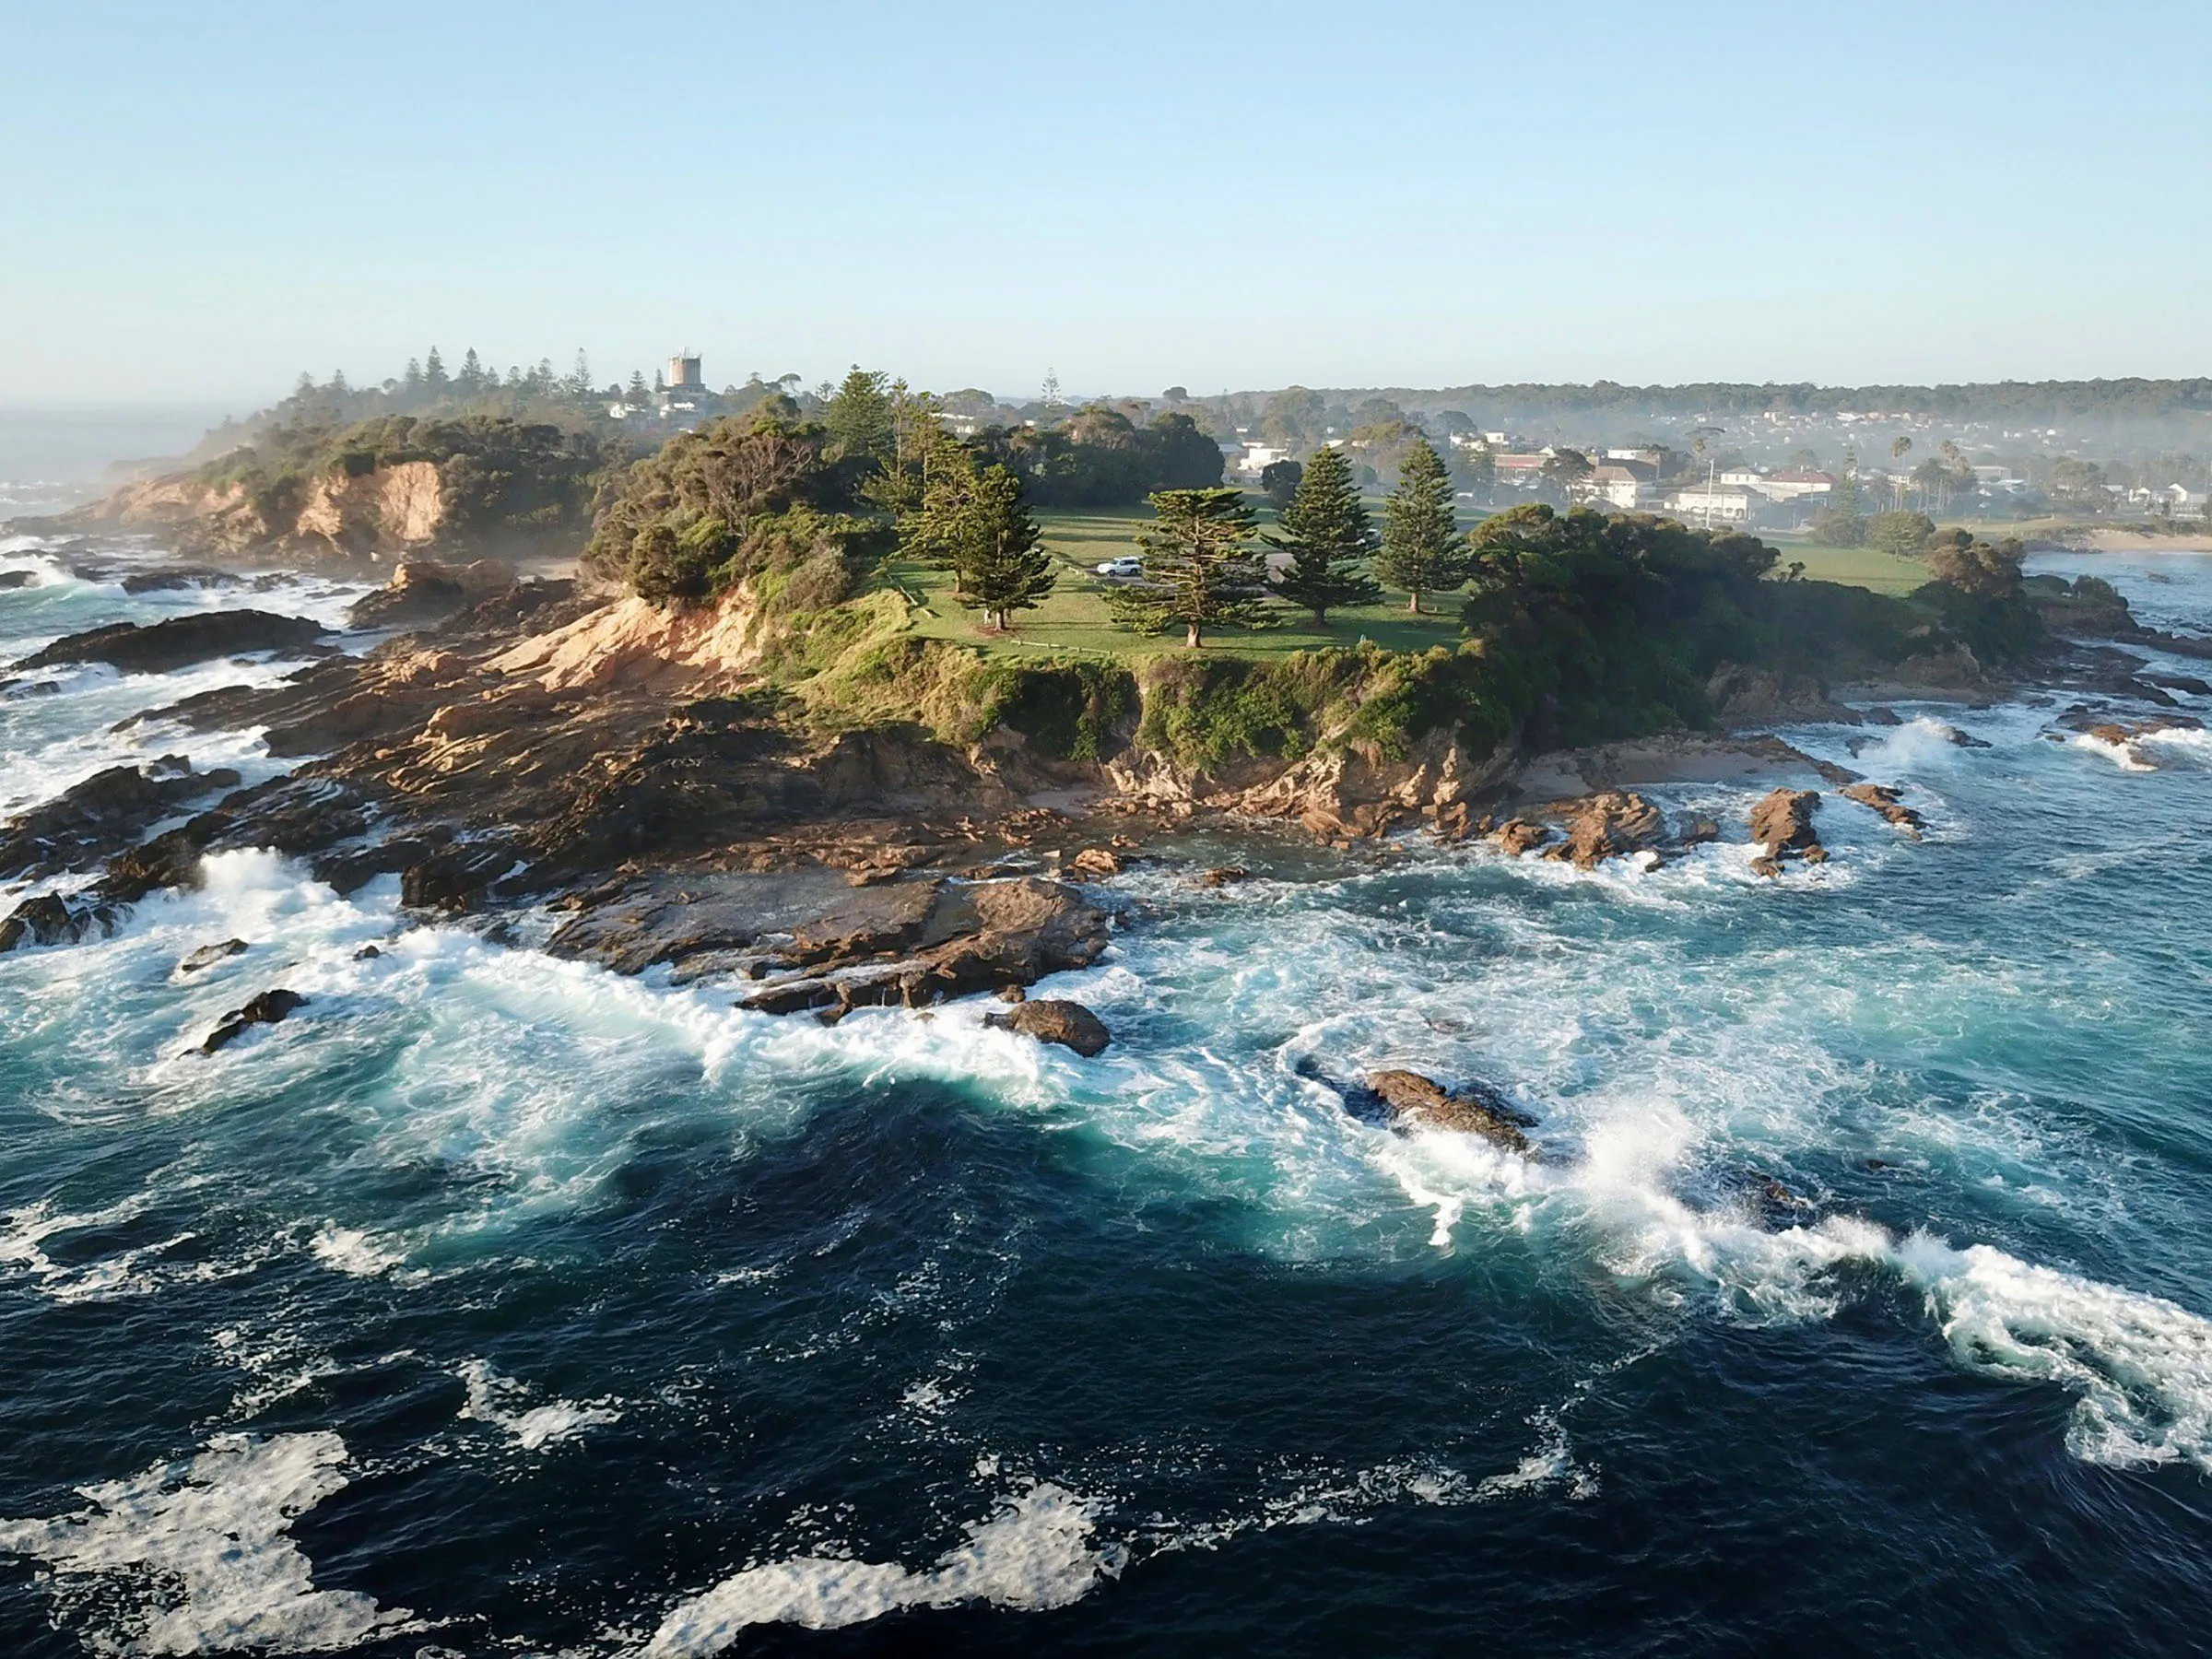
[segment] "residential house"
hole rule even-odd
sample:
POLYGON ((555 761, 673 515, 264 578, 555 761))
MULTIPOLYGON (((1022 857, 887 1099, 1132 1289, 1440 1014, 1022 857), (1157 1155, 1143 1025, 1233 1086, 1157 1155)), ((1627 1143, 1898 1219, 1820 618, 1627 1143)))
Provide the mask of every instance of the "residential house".
POLYGON ((1656 485, 1651 479, 1640 476, 1636 469, 1617 461, 1598 465, 1583 482, 1580 492, 1591 500, 1604 502, 1623 512, 1647 508, 1654 504, 1659 494, 1656 485))
POLYGON ((1664 509, 1693 525, 1748 523, 1758 496, 1748 489, 1715 484, 1682 486, 1665 495, 1664 509))

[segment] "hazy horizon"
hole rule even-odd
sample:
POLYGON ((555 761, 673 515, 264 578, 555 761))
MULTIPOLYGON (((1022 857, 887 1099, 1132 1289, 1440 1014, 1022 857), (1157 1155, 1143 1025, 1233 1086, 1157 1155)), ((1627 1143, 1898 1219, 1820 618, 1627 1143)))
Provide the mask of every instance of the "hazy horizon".
POLYGON ((18 75, 0 121, 8 153, 0 407, 261 406, 306 371, 379 380, 432 344, 503 367, 585 351, 608 377, 693 347, 717 384, 795 370, 810 383, 862 361, 928 384, 1031 394, 1051 369, 1071 391, 1722 380, 1840 384, 2186 375, 2212 365, 2212 324, 2194 291, 2211 233, 2192 207, 2212 114, 2137 64, 2204 62, 2212 16, 2173 4, 2106 7, 2089 41, 2058 6, 1869 5, 1805 16, 1727 4, 1687 18, 1618 7, 1532 28, 1508 7, 1435 8, 1362 29, 1319 7, 1050 17, 989 6, 951 19, 866 7, 831 29, 810 17, 678 6, 616 31, 596 8, 397 5, 364 19, 235 6, 165 18, 84 6, 16 19, 18 75))

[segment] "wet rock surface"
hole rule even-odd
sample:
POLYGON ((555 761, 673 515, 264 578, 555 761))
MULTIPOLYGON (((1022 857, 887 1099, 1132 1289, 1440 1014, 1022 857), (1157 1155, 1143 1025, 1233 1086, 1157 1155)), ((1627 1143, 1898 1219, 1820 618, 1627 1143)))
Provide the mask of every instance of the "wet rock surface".
POLYGON ((1921 814, 1902 803, 1900 791, 1894 787, 1861 782, 1845 787, 1838 792, 1842 797, 1866 806, 1881 815, 1888 822, 1905 831, 1915 840, 1920 840, 1924 821, 1921 814))
POLYGON ((194 973, 247 951, 250 947, 245 940, 234 938, 199 947, 187 954, 178 964, 178 971, 186 974, 194 973))
POLYGON ((1631 793, 1607 792, 1558 808, 1567 815, 1565 841, 1547 851, 1546 856, 1571 863, 1576 868, 1590 870, 1605 859, 1622 856, 1655 847, 1666 835, 1666 827, 1659 810, 1641 795, 1631 793))
POLYGON ((256 1024, 277 1024, 309 1001, 306 997, 287 988, 277 987, 260 993, 242 1006, 224 1016, 201 1044, 201 1053, 213 1054, 235 1041, 256 1024))
POLYGON ((1067 1047, 1084 1057, 1095 1057, 1112 1041, 1108 1029, 1093 1011, 1078 1002, 1058 999, 1026 999, 1003 1013, 987 1014, 984 1023, 991 1028, 1014 1031, 1037 1041, 1067 1047))
POLYGON ((1453 1090, 1420 1074, 1394 1067, 1367 1073, 1363 1088, 1382 1105, 1395 1127, 1418 1126, 1478 1135, 1511 1151, 1526 1154, 1532 1146, 1523 1130, 1535 1125, 1535 1118, 1512 1106, 1503 1097, 1479 1085, 1465 1084, 1453 1090))
POLYGON ((128 672, 158 673, 228 656, 267 652, 295 651, 313 645, 328 631, 312 619, 243 608, 173 618, 151 624, 117 623, 65 637, 21 660, 16 667, 29 668, 77 664, 105 664, 128 672))
POLYGON ((886 1004, 921 1006, 971 993, 1030 984, 1048 974, 1090 965, 1109 943, 1110 918, 1068 885, 1031 876, 978 882, 932 875, 854 888, 836 869, 658 875, 577 899, 578 915, 557 932, 547 948, 629 973, 665 965, 677 981, 731 973, 763 982, 744 1005, 768 1012, 886 1004))
POLYGON ((31 879, 84 867, 135 844, 150 828, 188 803, 220 790, 237 789, 242 779, 228 767, 195 772, 183 757, 170 756, 146 765, 111 767, 0 827, 0 879, 31 879))

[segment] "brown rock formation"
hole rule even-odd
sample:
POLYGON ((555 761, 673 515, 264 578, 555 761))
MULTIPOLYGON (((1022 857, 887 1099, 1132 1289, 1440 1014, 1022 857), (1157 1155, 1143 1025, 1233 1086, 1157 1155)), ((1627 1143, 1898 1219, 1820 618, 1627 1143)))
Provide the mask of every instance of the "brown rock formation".
POLYGON ((1480 1135, 1511 1151, 1526 1154, 1532 1147, 1523 1129, 1535 1122, 1492 1093, 1466 1088, 1453 1092, 1420 1074, 1394 1068, 1369 1073, 1365 1085, 1384 1103, 1400 1127, 1413 1125, 1480 1135))
POLYGON ((1089 1008, 1074 1001, 1052 999, 1023 1000, 1005 1013, 986 1015, 984 1023, 991 1028, 1014 1031, 1041 1042, 1050 1042, 1067 1047, 1084 1057, 1095 1057, 1112 1041, 1108 1029, 1089 1008))
POLYGON ((1891 824, 1904 830, 1915 840, 1919 840, 1924 820, 1919 813, 1902 804, 1898 788, 1860 782, 1839 790, 1841 796, 1874 809, 1891 824))
POLYGON ((1828 855, 1813 826, 1813 816, 1820 798, 1818 792, 1780 789, 1772 791, 1753 807, 1750 817, 1752 839, 1765 850, 1751 862, 1754 871, 1765 877, 1780 876, 1784 859, 1794 857, 1811 865, 1826 862, 1828 855))

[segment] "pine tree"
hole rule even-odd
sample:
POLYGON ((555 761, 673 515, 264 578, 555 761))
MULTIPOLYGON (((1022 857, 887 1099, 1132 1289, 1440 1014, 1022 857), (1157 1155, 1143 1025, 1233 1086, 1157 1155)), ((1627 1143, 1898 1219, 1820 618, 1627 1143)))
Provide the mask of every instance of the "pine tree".
POLYGON ((1020 479, 1005 466, 994 465, 976 476, 971 500, 970 540, 964 573, 965 605, 986 613, 1001 632, 1010 629, 1013 611, 1036 608, 1053 588, 1056 576, 1050 555, 1041 547, 1041 529, 1023 501, 1020 479))
POLYGON ((463 365, 455 378, 454 388, 463 396, 474 395, 485 387, 486 377, 477 350, 472 347, 466 349, 463 365))
POLYGON ((1382 578, 1409 594, 1409 609, 1418 612, 1422 594, 1447 591, 1464 584, 1469 574, 1464 536, 1456 529, 1452 483, 1447 467, 1425 438, 1417 438, 1401 463, 1399 483, 1386 503, 1378 569, 1382 578))
POLYGON ((1179 621, 1186 630, 1186 648, 1200 648, 1206 627, 1263 627, 1264 567, 1252 547, 1257 514, 1236 488, 1161 490, 1149 496, 1157 521, 1139 535, 1145 582, 1135 589, 1120 589, 1109 594, 1109 606, 1117 625, 1142 632, 1161 632, 1179 621))
POLYGON ((650 394, 642 371, 634 370, 627 387, 628 400, 634 405, 641 405, 646 400, 650 394))
POLYGON ((886 374, 878 371, 867 371, 854 365, 829 400, 824 420, 830 440, 828 453, 831 459, 854 458, 874 461, 891 452, 893 445, 892 403, 886 374))
POLYGON ((1347 461, 1340 450, 1325 447, 1317 451, 1305 469, 1289 504, 1281 511, 1277 522, 1288 535, 1266 538, 1271 546, 1291 553, 1291 565, 1268 582, 1275 594, 1312 612, 1317 626, 1326 626, 1326 612, 1335 607, 1374 604, 1382 597, 1382 589, 1363 567, 1379 544, 1347 461))
POLYGON ((424 375, 424 386, 429 394, 434 397, 443 394, 450 383, 439 348, 434 345, 430 349, 426 361, 424 375))
POLYGON ((410 394, 419 392, 424 382, 424 372, 420 360, 411 357, 407 362, 403 382, 404 388, 410 394))
POLYGON ((588 358, 583 348, 579 347, 576 353, 573 367, 566 389, 570 395, 578 400, 587 399, 592 395, 593 385, 588 358))

